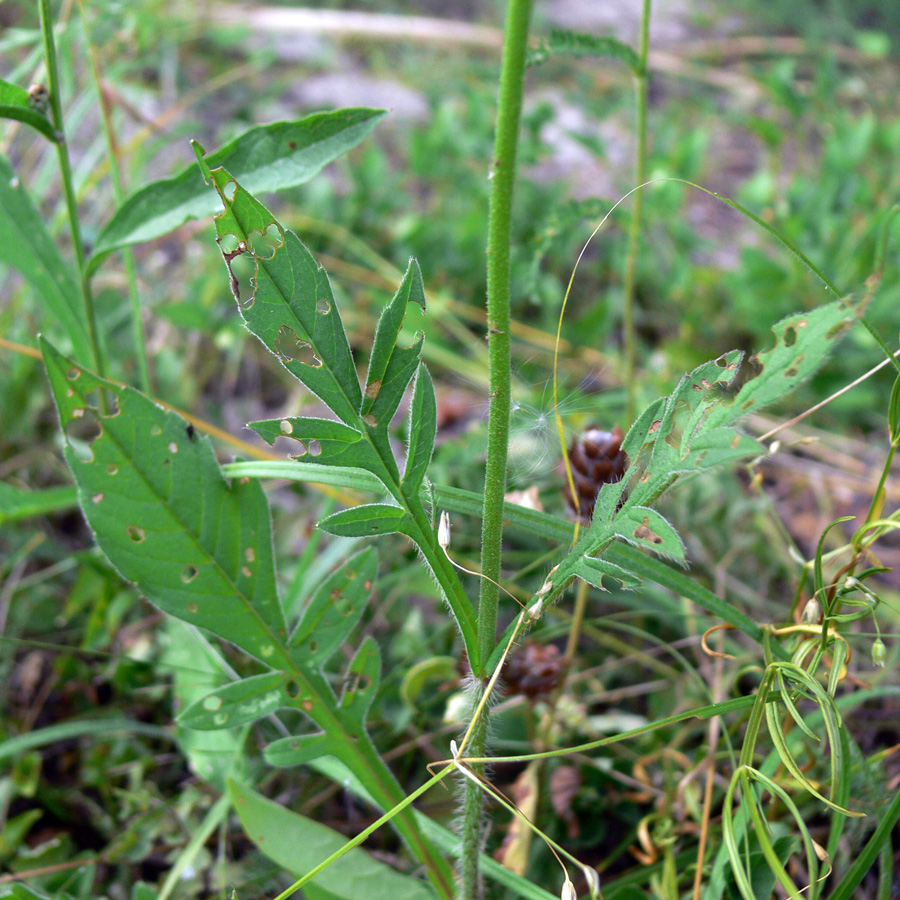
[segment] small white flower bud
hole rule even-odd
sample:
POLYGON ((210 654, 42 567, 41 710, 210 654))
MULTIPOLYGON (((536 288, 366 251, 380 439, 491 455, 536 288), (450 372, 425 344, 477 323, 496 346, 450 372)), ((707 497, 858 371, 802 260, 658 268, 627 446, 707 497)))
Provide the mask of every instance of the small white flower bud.
POLYGON ((600 896, 600 878, 598 873, 594 868, 584 865, 582 867, 582 871, 587 881, 592 898, 596 898, 600 896))
POLYGON ((886 663, 886 647, 881 638, 877 638, 873 644, 871 651, 873 664, 878 667, 884 668, 886 663))
POLYGON ((439 519, 438 536, 438 544, 446 551, 450 543, 450 522, 448 513, 446 511, 442 511, 439 519))
POLYGON ((812 598, 806 604, 801 615, 801 620, 803 624, 814 625, 820 623, 822 616, 822 611, 821 606, 816 598, 812 598))
POLYGON ((573 884, 567 876, 561 891, 561 900, 577 900, 577 895, 573 884))

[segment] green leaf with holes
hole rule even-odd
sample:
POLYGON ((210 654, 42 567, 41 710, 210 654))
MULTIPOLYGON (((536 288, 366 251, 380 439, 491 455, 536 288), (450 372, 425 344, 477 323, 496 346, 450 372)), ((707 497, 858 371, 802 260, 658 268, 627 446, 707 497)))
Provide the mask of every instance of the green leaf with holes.
POLYGON ((372 503, 346 509, 333 514, 318 522, 318 527, 331 534, 344 537, 362 537, 372 535, 404 532, 411 524, 409 517, 401 507, 386 504, 372 503))
MULTIPOLYGON (((208 440, 189 432, 185 421, 134 390, 100 378, 64 357, 42 338, 41 346, 66 442, 65 455, 76 481, 81 506, 100 546, 115 567, 164 611, 222 637, 249 653, 274 672, 219 688, 185 713, 185 719, 200 727, 223 727, 246 722, 284 705, 300 710, 329 736, 327 740, 305 742, 310 752, 333 753, 347 765, 386 810, 402 802, 403 792, 369 739, 363 720, 378 684, 378 654, 371 641, 365 642, 349 668, 342 708, 317 665, 300 665, 303 647, 288 648, 286 625, 278 597, 267 500, 257 480, 239 478, 229 483, 222 474, 208 440), (226 722, 215 719, 222 711, 229 713, 226 722)), ((452 879, 448 865, 420 829, 410 811, 402 810, 391 820, 447 896, 452 879)), ((344 570, 347 589, 354 592, 352 615, 358 616, 374 567, 374 557, 363 557, 352 577, 344 570)), ((347 626, 319 615, 326 647, 347 626)))
MULTIPOLYGON (((229 792, 245 832, 264 854, 297 877, 306 873, 344 846, 346 839, 342 834, 267 799, 245 786, 233 780, 229 782, 229 792)), ((353 900, 368 898, 375 900, 434 900, 434 892, 422 881, 395 871, 384 863, 375 860, 360 848, 354 848, 342 857, 339 866, 327 867, 311 881, 338 897, 353 900)))
POLYGON ((178 724, 196 730, 205 731, 236 727, 256 720, 285 707, 292 705, 291 694, 295 696, 299 689, 281 672, 270 672, 237 681, 221 687, 195 702, 181 712, 178 717, 178 724))
POLYGON ((361 645, 353 659, 345 677, 344 688, 340 702, 340 708, 347 721, 356 722, 361 729, 378 689, 380 670, 380 654, 377 642, 372 636, 368 636, 361 645))
POLYGON ((657 511, 647 507, 628 506, 615 518, 614 526, 617 530, 617 535, 633 545, 682 561, 684 560, 684 546, 676 531, 668 521, 657 511))
POLYGON ((242 315, 250 329, 296 378, 324 402, 347 426, 356 427, 362 396, 352 355, 327 275, 294 233, 284 230, 271 214, 238 184, 228 172, 220 168, 208 173, 226 208, 215 220, 220 247, 232 277, 232 287, 242 315), (250 260, 253 276, 243 291, 234 270, 234 260, 245 255, 250 260), (274 247, 262 243, 268 236, 276 242, 274 247))
MULTIPOLYGON (((604 576, 594 563, 585 568, 585 558, 603 563, 605 552, 615 556, 617 564, 629 555, 626 568, 639 575, 645 567, 641 560, 611 545, 618 540, 684 562, 684 545, 672 525, 648 505, 683 477, 760 453, 764 448, 735 428, 742 417, 783 397, 820 367, 838 339, 862 314, 867 300, 847 298, 783 320, 774 327, 775 346, 754 358, 759 370, 733 392, 743 354, 735 350, 700 366, 680 380, 670 397, 658 399, 640 414, 621 445, 631 463, 620 482, 601 488, 590 528, 558 564, 546 583, 550 585, 536 600, 553 603, 574 577, 582 577, 594 584, 604 576)), ((735 613, 711 596, 701 603, 736 625, 735 613)), ((739 628, 757 638, 759 631, 744 616, 739 628)))
MULTIPOLYGON (((199 148, 195 146, 201 172, 218 193, 225 210, 215 219, 218 238, 241 313, 249 328, 289 371, 326 404, 343 427, 300 419, 279 420, 277 430, 319 450, 316 463, 366 471, 379 480, 393 504, 373 504, 336 513, 319 523, 322 529, 339 536, 361 536, 403 532, 416 543, 432 570, 456 618, 470 659, 477 660, 478 649, 474 612, 457 575, 437 542, 437 534, 418 491, 430 458, 436 419, 428 380, 423 381, 416 406, 423 428, 411 447, 410 478, 404 484, 387 429, 420 364, 423 336, 417 335, 410 346, 403 346, 402 331, 409 304, 425 305, 423 279, 417 263, 412 259, 398 289, 379 320, 363 389, 327 275, 293 232, 289 232, 223 168, 211 169, 199 148), (238 271, 242 258, 250 267, 238 271)), ((274 421, 257 424, 257 430, 270 441, 278 437, 274 421)))
MULTIPOLYGON (((298 120, 272 123, 253 127, 208 156, 210 165, 226 167, 252 191, 264 192, 285 190, 308 181, 326 165, 362 141, 386 113, 382 110, 358 108, 316 113, 298 120)), ((154 239, 170 232, 188 221, 212 215, 217 210, 217 202, 194 165, 190 165, 175 176, 146 185, 126 200, 97 238, 89 267, 92 272, 113 250, 154 239)))
POLYGON ((377 566, 377 557, 372 547, 348 560, 325 580, 314 593, 290 642, 292 656, 302 665, 320 668, 331 656, 359 620, 371 594, 377 566))
POLYGON ((635 590, 640 587, 641 581, 631 573, 620 566, 603 559, 596 559, 585 555, 577 563, 575 574, 594 586, 602 590, 609 590, 610 585, 614 585, 621 589, 635 590))
POLYGON ((187 434, 184 419, 164 410, 133 389, 105 381, 58 353, 45 339, 40 343, 66 441, 65 456, 77 483, 81 506, 101 548, 123 577, 132 582, 164 611, 225 638, 267 664, 274 665, 287 628, 277 593, 267 500, 257 481, 228 483, 221 474, 209 440, 187 434))
POLYGON ((287 417, 282 419, 253 422, 248 426, 271 445, 278 438, 288 438, 294 442, 291 455, 295 459, 307 459, 322 465, 356 468, 361 468, 381 473, 381 467, 377 456, 369 441, 365 439, 362 431, 334 420, 308 417, 287 417))
MULTIPOLYGON (((709 427, 734 423, 749 413, 756 413, 780 399, 816 372, 837 342, 864 313, 866 299, 849 296, 804 313, 792 315, 779 321, 772 329, 775 339, 774 347, 756 355, 751 361, 761 370, 743 385, 732 403, 720 403, 711 413, 705 425, 709 427)), ((693 437, 692 433, 686 436, 688 444, 693 437)))

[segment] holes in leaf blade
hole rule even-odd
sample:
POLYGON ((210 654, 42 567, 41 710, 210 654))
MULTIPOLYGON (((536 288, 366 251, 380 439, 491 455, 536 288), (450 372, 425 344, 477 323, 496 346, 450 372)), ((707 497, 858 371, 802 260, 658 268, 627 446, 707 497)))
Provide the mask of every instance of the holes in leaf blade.
POLYGON ((103 433, 102 427, 97 417, 92 410, 80 408, 72 411, 73 418, 66 423, 65 432, 66 441, 72 451, 81 462, 92 462, 94 458, 93 444, 103 433))
POLYGON ((125 529, 130 540, 135 543, 142 543, 146 537, 146 532, 141 527, 134 525, 130 525, 125 529))
POLYGON ((264 232, 254 231, 249 236, 250 249, 254 256, 261 260, 272 260, 276 253, 284 244, 284 235, 277 223, 271 222, 264 232))
POLYGON ((257 270, 257 262, 254 256, 249 252, 244 244, 240 243, 233 252, 223 252, 223 257, 230 272, 232 293, 242 309, 249 309, 253 306, 257 284, 256 280, 257 270))
POLYGON ((273 349, 283 362, 296 361, 302 364, 317 368, 322 365, 322 361, 315 355, 309 342, 301 338, 293 328, 283 323, 279 328, 277 336, 273 344, 273 349))
POLYGON ((186 584, 190 583, 195 579, 198 574, 198 569, 192 565, 186 565, 183 569, 180 576, 181 581, 186 584))

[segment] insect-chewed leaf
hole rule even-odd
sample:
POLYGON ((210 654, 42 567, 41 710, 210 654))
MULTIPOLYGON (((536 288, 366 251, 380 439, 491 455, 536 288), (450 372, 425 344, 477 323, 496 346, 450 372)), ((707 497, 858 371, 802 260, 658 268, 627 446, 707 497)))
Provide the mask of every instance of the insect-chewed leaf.
POLYGON ((403 348, 397 344, 409 302, 416 302, 425 310, 424 284, 418 263, 412 258, 403 279, 391 302, 384 309, 377 326, 370 358, 361 410, 364 419, 373 428, 385 432, 419 363, 424 335, 420 334, 411 347, 403 348))
POLYGON ((270 672, 244 679, 219 688, 190 705, 179 714, 178 723, 189 728, 204 731, 235 727, 257 720, 281 708, 292 705, 292 700, 286 688, 289 681, 286 675, 280 672, 270 672))
POLYGON ((760 368, 759 373, 744 384, 732 403, 719 405, 710 415, 706 424, 710 427, 731 424, 750 412, 754 413, 782 397, 815 372, 822 364, 838 338, 844 334, 863 313, 865 300, 848 297, 819 307, 809 312, 788 316, 773 326, 775 345, 772 349, 759 353, 753 360, 760 368))
POLYGON ((409 495, 415 494, 422 483, 432 456, 437 429, 437 411, 434 388, 430 375, 425 365, 420 363, 410 408, 407 458, 402 484, 404 492, 409 495))
POLYGON ((77 483, 82 509, 99 545, 116 569, 166 612, 229 640, 266 664, 277 667, 281 662, 286 628, 277 590, 267 501, 258 481, 229 483, 223 478, 208 440, 189 438, 184 420, 164 410, 133 389, 103 380, 61 355, 43 338, 41 346, 67 445, 64 453, 77 483))
POLYGON ((731 428, 721 427, 701 431, 690 443, 688 451, 682 458, 680 470, 687 472, 714 467, 766 452, 765 448, 755 440, 731 428))
POLYGON ((402 508, 388 504, 373 503, 359 506, 339 511, 318 522, 318 527, 330 534, 346 537, 355 537, 402 532, 411 524, 409 517, 402 508))
POLYGON ((23 122, 41 133, 51 142, 58 143, 61 137, 46 113, 49 105, 46 87, 38 85, 29 90, 0 79, 0 118, 13 119, 23 122))
POLYGON ((348 560, 340 569, 327 578, 315 592, 305 611, 302 619, 290 640, 291 654, 299 664, 319 668, 325 663, 356 624, 371 594, 377 567, 377 555, 372 547, 348 560))
POLYGON ((620 537, 632 544, 646 548, 680 561, 684 561, 684 546, 676 531, 661 514, 651 508, 635 506, 623 508, 612 524, 620 537))
POLYGON ((370 444, 362 440, 363 432, 335 420, 307 417, 288 417, 283 419, 263 420, 248 425, 271 445, 278 437, 286 437, 295 441, 293 457, 320 464, 365 469, 379 475, 381 468, 370 444))
POLYGON ((602 559, 585 556, 579 559, 575 566, 574 573, 590 584, 602 590, 608 590, 609 581, 604 585, 604 578, 618 582, 620 589, 636 590, 641 584, 641 580, 620 566, 602 559))
POLYGON ((353 659, 344 680, 344 688, 340 703, 340 708, 348 722, 354 720, 362 727, 369 709, 377 692, 380 673, 380 655, 378 645, 373 636, 368 636, 360 647, 353 659))
POLYGON ((226 170, 219 168, 210 172, 201 159, 207 178, 212 180, 226 208, 215 220, 220 247, 232 277, 232 286, 242 314, 249 328, 295 377, 324 402, 344 422, 352 427, 357 424, 362 396, 350 348, 327 275, 295 234, 282 228, 273 215, 241 186, 226 170), (242 295, 234 264, 239 256, 248 256, 254 273, 242 295))

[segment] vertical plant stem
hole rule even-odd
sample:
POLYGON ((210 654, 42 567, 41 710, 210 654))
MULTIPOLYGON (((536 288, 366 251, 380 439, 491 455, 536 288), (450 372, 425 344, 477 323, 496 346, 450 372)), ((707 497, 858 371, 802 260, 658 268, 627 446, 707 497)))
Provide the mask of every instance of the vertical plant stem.
POLYGON ((502 531, 502 509, 505 489, 510 408, 510 262, 511 212, 523 87, 524 65, 532 0, 508 0, 497 119, 497 128, 492 166, 488 246, 487 311, 490 389, 490 406, 483 514, 481 566, 486 578, 481 581, 479 608, 479 660, 472 661, 474 674, 480 679, 487 675, 483 667, 495 645, 498 595, 498 588, 492 582, 499 581, 502 531))
POLYGON ((68 217, 81 290, 86 323, 93 356, 93 365, 98 374, 105 376, 105 365, 99 342, 95 310, 85 274, 86 264, 86 255, 78 217, 78 210, 64 128, 61 98, 61 90, 49 0, 39 0, 40 19, 45 55, 51 116, 59 138, 56 144, 61 178, 64 191, 68 217))
MULTIPOLYGON (((639 189, 635 194, 631 220, 629 228, 623 292, 623 312, 624 378, 627 388, 626 420, 629 425, 634 421, 636 406, 636 341, 634 315, 635 270, 642 222, 643 202, 643 190, 639 189)), ((649 46, 649 26, 652 0, 643 0, 639 53, 640 66, 635 75, 636 123, 635 183, 640 185, 647 181, 647 145, 646 141, 647 123, 647 62, 649 46)))
MULTIPOLYGON (((473 674, 483 690, 486 676, 485 665, 495 645, 499 591, 495 584, 500 578, 503 502, 505 492, 510 406, 510 262, 511 214, 527 43, 532 3, 528 0, 508 0, 499 92, 496 134, 493 157, 489 220, 487 287, 487 312, 490 390, 490 405, 483 513, 481 568, 486 578, 482 579, 478 612, 479 659, 471 661, 473 674)), ((463 900, 476 900, 480 895, 478 856, 482 845, 483 793, 471 779, 464 779, 465 792, 461 870, 463 900)), ((484 757, 486 750, 487 714, 477 724, 470 741, 470 754, 484 757)))
MULTIPOLYGON (((124 197, 120 166, 120 156, 111 119, 110 109, 104 94, 96 52, 90 37, 90 30, 83 0, 79 0, 79 10, 85 34, 86 47, 100 107, 110 164, 110 172, 116 203, 121 207, 124 197)), ((133 253, 127 246, 123 251, 129 294, 132 330, 137 369, 137 383, 140 389, 148 395, 152 394, 149 366, 141 318, 140 304, 133 253)))

